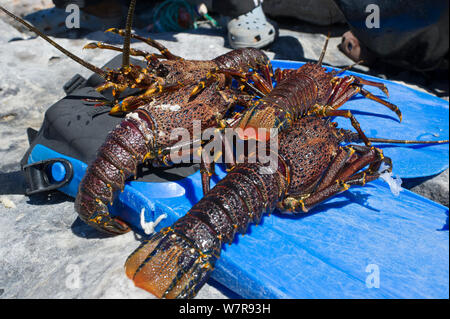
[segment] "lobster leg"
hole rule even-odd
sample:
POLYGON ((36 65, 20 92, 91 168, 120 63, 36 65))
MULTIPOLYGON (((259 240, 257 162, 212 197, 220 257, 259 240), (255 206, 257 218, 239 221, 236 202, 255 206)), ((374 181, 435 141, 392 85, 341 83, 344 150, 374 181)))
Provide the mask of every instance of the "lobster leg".
POLYGON ((190 94, 191 99, 192 98, 196 96, 198 94, 206 87, 213 84, 214 82, 218 81, 218 73, 216 72, 217 68, 213 70, 208 72, 206 76, 199 81, 190 94))
POLYGON ((355 76, 356 83, 360 85, 365 85, 377 87, 379 89, 384 92, 387 97, 389 97, 389 92, 387 88, 384 83, 367 80, 355 76))
POLYGON ((360 93, 367 98, 375 101, 387 107, 391 110, 396 113, 400 121, 402 120, 402 114, 398 107, 393 104, 375 96, 368 91, 362 88, 362 85, 367 85, 374 86, 378 88, 388 95, 388 91, 384 84, 376 82, 366 80, 356 77, 350 76, 340 78, 334 78, 333 81, 334 81, 333 92, 327 104, 331 106, 333 109, 337 109, 350 99, 352 97, 359 93, 360 93))
POLYGON ((344 147, 340 148, 338 153, 322 179, 315 192, 320 192, 329 186, 335 181, 337 176, 344 166, 350 159, 350 157, 356 152, 353 148, 349 146, 344 147))
POLYGON ((149 102, 145 99, 141 99, 140 97, 132 96, 125 98, 124 100, 117 104, 113 106, 114 107, 110 110, 109 114, 114 115, 116 115, 132 111, 138 108, 139 107, 144 105, 149 102))
MULTIPOLYGON (((178 60, 182 59, 182 58, 173 54, 164 46, 160 43, 150 38, 146 38, 135 34, 131 34, 131 38, 139 40, 160 51, 161 53, 166 59, 171 60, 178 60)), ((125 36, 125 30, 121 29, 113 28, 106 30, 106 32, 111 32, 115 34, 117 34, 121 36, 125 36)))
POLYGON ((399 118, 399 119, 401 123, 402 118, 402 114, 398 107, 395 105, 377 97, 368 91, 362 88, 361 89, 361 94, 367 98, 375 101, 386 106, 390 109, 396 113, 399 118))
MULTIPOLYGON (((123 48, 104 43, 100 42, 93 42, 84 46, 83 49, 103 49, 116 51, 121 52, 125 51, 123 49, 123 48)), ((153 61, 156 59, 160 59, 165 57, 161 55, 154 53, 150 53, 145 51, 132 48, 130 48, 130 55, 133 56, 138 56, 143 57, 148 61, 153 61)))
POLYGON ((275 79, 277 82, 278 83, 283 80, 288 76, 297 70, 293 69, 284 69, 284 70, 277 68, 275 71, 275 76, 274 74, 275 79))
POLYGON ((101 85, 96 88, 96 91, 101 92, 109 88, 113 88, 112 95, 113 93, 113 104, 117 104, 119 103, 119 99, 122 92, 125 91, 128 86, 125 84, 118 84, 113 82, 107 81, 107 82, 101 85))
POLYGON ((380 172, 378 170, 382 162, 389 163, 388 172, 392 167, 390 158, 384 157, 380 158, 380 153, 374 148, 370 148, 367 153, 363 155, 356 161, 346 169, 344 169, 339 175, 336 184, 333 184, 321 191, 311 195, 311 196, 304 200, 304 205, 309 209, 321 202, 335 195, 340 192, 344 191, 354 185, 364 186, 368 182, 375 180, 380 176, 380 172), (354 173, 359 171, 361 168, 366 166, 369 163, 369 168, 357 174, 353 175, 354 173))
POLYGON ((201 179, 202 183, 203 195, 206 195, 210 190, 210 181, 211 177, 214 173, 214 166, 215 162, 211 159, 210 153, 209 155, 208 152, 202 152, 200 167, 201 179))
POLYGON ((345 147, 337 154, 319 185, 315 191, 309 194, 305 194, 294 196, 290 196, 286 198, 280 203, 279 208, 293 212, 298 212, 300 208, 305 214, 313 207, 319 203, 339 193, 347 190, 353 185, 358 185, 363 186, 368 182, 372 181, 378 178, 380 174, 378 171, 383 161, 389 165, 388 170, 392 168, 391 159, 383 156, 381 150, 371 147, 367 147, 355 145, 350 145, 345 147), (367 165, 370 165, 367 169, 359 173, 355 174, 367 165), (353 159, 353 154, 356 154, 356 159, 353 159))
POLYGON ((148 88, 143 94, 136 96, 131 96, 126 98, 119 103, 115 104, 109 113, 112 114, 119 114, 133 111, 139 107, 144 105, 151 101, 151 97, 156 94, 158 94, 162 92, 175 90, 180 88, 183 84, 179 83, 172 85, 163 85, 164 82, 161 78, 160 83, 155 83, 148 88))
MULTIPOLYGON (((265 77, 261 77, 258 73, 254 71, 250 72, 237 71, 232 69, 217 69, 216 71, 232 77, 239 78, 241 82, 245 85, 250 85, 251 83, 247 82, 250 80, 254 82, 253 86, 255 87, 251 86, 252 89, 256 88, 259 95, 264 96, 270 93, 273 88, 273 84, 270 77, 267 80, 265 77)), ((267 74, 268 72, 268 65, 263 68, 264 73, 267 74)))
POLYGON ((352 126, 355 128, 363 142, 364 142, 366 146, 370 147, 371 143, 367 137, 361 129, 359 123, 350 111, 346 110, 336 110, 325 107, 319 107, 312 111, 319 116, 330 116, 332 117, 337 116, 344 117, 350 119, 352 126))
POLYGON ((224 158, 227 169, 231 169, 235 165, 235 161, 232 147, 229 140, 224 137, 223 131, 228 126, 223 126, 219 129, 220 133, 220 138, 221 142, 222 150, 217 153, 215 158, 211 158, 211 153, 204 151, 202 151, 201 164, 201 173, 202 181, 203 195, 206 195, 210 190, 210 184, 211 176, 215 174, 215 164, 218 162, 219 158, 224 158))
POLYGON ((391 159, 387 157, 385 157, 380 149, 373 147, 368 148, 368 147, 357 145, 351 145, 352 148, 355 149, 358 154, 358 159, 351 163, 340 172, 340 178, 344 180, 348 180, 355 172, 357 172, 367 165, 369 165, 368 169, 365 172, 371 175, 378 171, 380 167, 383 162, 387 164, 390 170, 392 166, 391 159))
POLYGON ((325 189, 329 187, 336 181, 337 177, 344 166, 349 160, 352 154, 356 151, 350 147, 346 146, 344 147, 340 147, 338 152, 327 170, 322 178, 318 182, 316 186, 314 191, 309 193, 297 195, 292 195, 286 198, 279 204, 279 208, 289 211, 298 211, 299 207, 305 214, 309 210, 306 208, 304 200, 308 198, 314 194, 322 192, 325 189))
POLYGON ((218 78, 218 74, 223 74, 229 77, 233 78, 237 78, 243 85, 243 87, 247 86, 256 92, 261 96, 264 96, 270 93, 273 88, 273 84, 271 78, 271 71, 269 65, 260 66, 260 70, 263 74, 262 78, 256 71, 248 72, 244 72, 243 70, 239 70, 223 68, 215 68, 208 72, 205 78, 201 79, 197 86, 192 90, 191 97, 196 95, 207 86, 215 82, 218 78), (253 80, 254 84, 249 83, 249 80, 253 80))

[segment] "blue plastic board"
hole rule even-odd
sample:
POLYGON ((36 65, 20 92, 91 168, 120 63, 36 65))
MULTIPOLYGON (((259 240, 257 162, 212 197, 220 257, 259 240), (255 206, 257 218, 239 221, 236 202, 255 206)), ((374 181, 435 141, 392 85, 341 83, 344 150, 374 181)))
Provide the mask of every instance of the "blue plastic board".
MULTIPOLYGON (((365 86, 368 91, 398 106, 404 115, 401 124, 395 113, 379 103, 365 98, 359 94, 343 105, 340 109, 349 109, 353 113, 368 137, 417 140, 449 140, 449 102, 427 93, 415 90, 394 82, 363 74, 348 71, 339 76, 354 75, 365 79, 385 83, 391 96, 387 99, 382 92, 375 87, 365 86)), ((394 168, 394 174, 402 178, 416 178, 436 175, 448 168, 449 160, 449 143, 438 145, 413 145, 375 144, 376 147, 382 148, 385 154, 393 160, 394 168)), ((305 63, 300 62, 280 61, 272 60, 273 68, 298 68, 305 63)), ((351 125, 349 120, 344 118, 335 118, 340 127, 354 130, 351 125)))

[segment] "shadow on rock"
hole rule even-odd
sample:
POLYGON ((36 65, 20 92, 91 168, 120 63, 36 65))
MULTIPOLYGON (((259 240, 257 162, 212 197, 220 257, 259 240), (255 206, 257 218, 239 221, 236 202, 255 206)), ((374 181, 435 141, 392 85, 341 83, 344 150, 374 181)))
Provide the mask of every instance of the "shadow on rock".
MULTIPOLYGON (((79 217, 78 216, 71 226, 72 233, 78 237, 89 239, 106 239, 111 238, 116 236, 114 235, 106 234, 90 226, 83 221, 79 217)), ((149 235, 144 234, 141 230, 136 229, 133 227, 131 227, 131 231, 136 241, 141 243, 149 239, 149 238, 155 234, 153 233, 149 235)), ((121 235, 116 235, 119 236, 121 235)))
POLYGON ((31 205, 42 205, 44 206, 49 205, 53 205, 58 204, 69 201, 73 203, 74 199, 65 194, 57 191, 53 192, 36 194, 32 195, 29 196, 28 199, 27 203, 31 205))
POLYGON ((267 50, 275 53, 274 59, 283 60, 289 60, 293 61, 297 60, 306 61, 304 55, 304 51, 302 46, 298 39, 292 36, 279 36, 268 48, 267 50))
POLYGON ((88 225, 84 222, 78 217, 77 218, 71 226, 71 231, 72 229, 73 234, 79 237, 89 239, 104 239, 113 237, 113 236, 103 233, 88 225))

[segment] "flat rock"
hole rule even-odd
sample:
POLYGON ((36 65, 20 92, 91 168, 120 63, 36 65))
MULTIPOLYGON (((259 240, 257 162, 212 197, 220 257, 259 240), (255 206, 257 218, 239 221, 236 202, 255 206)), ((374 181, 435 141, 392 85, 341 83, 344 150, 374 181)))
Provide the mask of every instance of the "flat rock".
POLYGON ((442 173, 434 177, 427 180, 422 180, 418 185, 414 186, 410 185, 406 185, 407 188, 416 193, 448 207, 449 205, 449 168, 442 173))

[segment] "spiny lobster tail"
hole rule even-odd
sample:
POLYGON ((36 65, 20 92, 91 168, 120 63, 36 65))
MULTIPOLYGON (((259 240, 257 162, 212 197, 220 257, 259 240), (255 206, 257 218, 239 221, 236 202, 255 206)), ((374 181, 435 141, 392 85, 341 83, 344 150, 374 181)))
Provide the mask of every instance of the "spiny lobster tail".
POLYGON ((130 50, 131 36, 131 32, 133 21, 134 12, 135 10, 136 0, 131 0, 128 13, 127 18, 125 33, 123 48, 123 54, 122 67, 125 68, 129 67, 130 63, 130 50))
POLYGON ((330 33, 329 31, 323 48, 319 59, 317 62, 317 65, 320 66, 321 66, 325 55, 328 44, 330 37, 330 33))
POLYGON ((97 157, 89 167, 79 186, 79 190, 75 202, 75 209, 83 221, 99 230, 113 235, 127 232, 129 229, 124 223, 110 215, 108 211, 108 204, 113 202, 115 194, 118 190, 123 190, 126 180, 131 176, 135 176, 137 167, 141 163, 150 155, 154 148, 154 125, 145 110, 138 110, 129 114, 126 119, 111 132, 108 135, 104 144, 100 147, 97 157))
POLYGON ((136 286, 149 292, 159 298, 165 298, 169 299, 180 298, 191 298, 195 296, 200 288, 205 284, 208 279, 217 259, 220 254, 220 241, 213 237, 211 230, 203 225, 194 225, 194 230, 199 232, 195 234, 189 233, 192 237, 188 237, 181 232, 179 225, 174 225, 174 229, 170 228, 163 229, 148 241, 143 243, 127 260, 125 266, 126 273, 129 278, 133 280, 136 286), (202 241, 207 241, 207 245, 200 246, 192 240, 202 241))
POLYGON ((128 259, 125 265, 125 270, 128 277, 134 281, 135 285, 150 292, 160 298, 190 298, 195 296, 198 291, 205 283, 209 277, 220 254, 222 244, 232 242, 237 232, 245 233, 250 222, 259 223, 263 214, 272 211, 287 187, 287 181, 280 168, 273 174, 261 173, 262 164, 247 164, 238 165, 183 217, 178 220, 170 227, 162 230, 140 246, 128 259))
POLYGON ((0 5, 0 10, 15 20, 21 23, 31 31, 35 33, 40 37, 49 43, 54 47, 73 60, 88 69, 102 77, 106 77, 106 72, 75 55, 62 47, 40 31, 36 28, 25 21, 19 17, 10 12, 1 6, 0 5))

